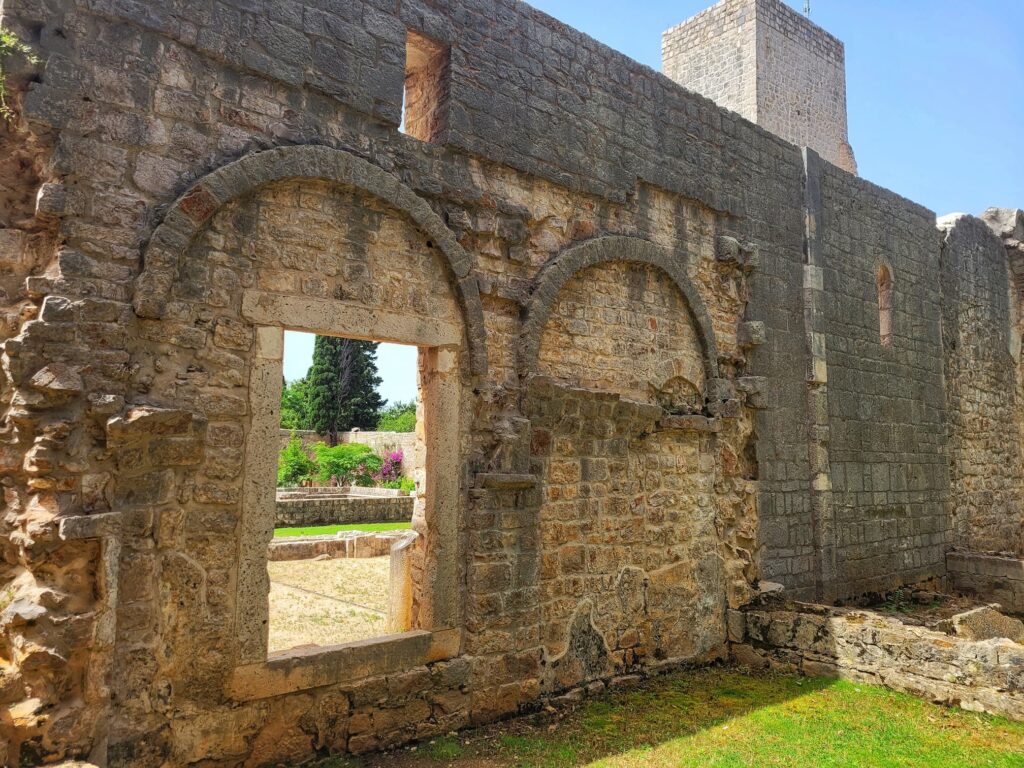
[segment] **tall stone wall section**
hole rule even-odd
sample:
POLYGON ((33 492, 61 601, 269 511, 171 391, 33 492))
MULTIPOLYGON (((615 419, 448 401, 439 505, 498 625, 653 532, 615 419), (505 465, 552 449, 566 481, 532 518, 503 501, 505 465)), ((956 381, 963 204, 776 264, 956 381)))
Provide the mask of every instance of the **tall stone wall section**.
POLYGON ((952 524, 957 548, 968 551, 1024 555, 1024 457, 1022 451, 1021 419, 1024 414, 1019 378, 1019 336, 1013 332, 1016 292, 1011 281, 1007 254, 1002 243, 985 222, 973 217, 957 216, 942 219, 943 330, 950 427, 950 469, 952 476, 952 524))
POLYGON ((828 448, 832 512, 831 531, 825 533, 834 548, 834 580, 846 594, 885 590, 945 573, 944 556, 950 541, 949 519, 950 481, 946 452, 946 400, 943 375, 942 303, 939 248, 933 213, 826 164, 821 177, 822 208, 821 233, 825 300, 820 308, 827 370, 828 448), (894 282, 891 343, 884 344, 881 338, 878 275, 883 267, 891 273, 894 282))
POLYGON ((16 765, 83 757, 120 767, 292 763, 323 752, 366 752, 524 711, 550 693, 720 656, 726 647, 725 610, 742 605, 759 579, 771 575, 795 589, 836 593, 932 572, 932 525, 949 491, 948 476, 923 459, 936 448, 931 409, 942 397, 930 290, 909 278, 906 313, 929 321, 900 327, 910 363, 863 350, 875 382, 838 356, 832 362, 838 392, 860 392, 886 419, 882 428, 842 404, 821 412, 818 333, 832 333, 827 350, 855 354, 868 333, 829 310, 809 314, 804 299, 808 265, 825 269, 821 290, 865 318, 871 302, 832 259, 870 260, 888 242, 897 278, 933 267, 939 241, 922 237, 926 211, 826 166, 815 175, 798 148, 523 4, 468 0, 451 9, 426 2, 218 2, 110 0, 4 0, 1 22, 22 34, 43 60, 38 73, 13 81, 19 147, 39 161, 30 172, 3 176, 22 204, 18 231, 36 233, 3 345, 3 513, 0 682, 12 718, 0 721, 0 760, 16 765), (266 545, 271 528, 283 327, 346 332, 422 345, 426 423, 426 485, 416 500, 412 631, 373 643, 266 654, 266 545), (883 520, 885 540, 850 544, 858 573, 827 571, 828 489, 820 480, 822 462, 874 468, 882 458, 857 458, 857 432, 893 443, 892 459, 920 471, 919 487, 840 491, 849 521, 883 520), (435 144, 399 132, 409 31, 448 47, 448 119, 435 144), (608 380, 581 353, 600 339, 625 360, 644 344, 655 376, 608 380), (584 316, 577 273, 604 275, 606 306, 584 316), (806 251, 812 183, 820 192, 821 253, 806 251), (906 425, 907 387, 921 406, 923 444, 906 425), (626 546, 623 530, 654 537, 665 546, 626 546), (831 452, 823 427, 832 416, 843 435, 831 452))
MULTIPOLYGON (((799 244, 801 211, 768 201, 800 200, 797 150, 526 6, 472 1, 447 14, 424 3, 254 3, 4 2, 3 23, 20 31, 45 63, 30 90, 15 80, 25 142, 53 142, 46 215, 60 237, 32 270, 24 311, 4 345, 5 585, 12 585, 0 646, 5 700, 27 704, 2 725, 7 763, 90 756, 111 766, 294 761, 320 751, 365 751, 514 713, 554 690, 714 655, 724 647, 725 594, 740 598, 756 575, 753 486, 748 476, 680 496, 643 488, 678 518, 698 499, 702 534, 715 553, 700 571, 722 582, 660 599, 652 625, 675 626, 699 610, 690 643, 664 646, 665 659, 632 652, 639 642, 579 608, 577 631, 616 651, 602 666, 566 660, 555 678, 545 673, 539 574, 542 557, 567 541, 541 542, 538 518, 551 492, 530 467, 531 425, 522 408, 522 383, 537 371, 537 358, 520 355, 524 306, 553 304, 561 288, 537 290, 541 268, 557 262, 573 273, 572 245, 595 244, 596 258, 668 273, 687 289, 646 313, 646 291, 635 295, 621 322, 640 329, 650 317, 699 330, 701 417, 720 425, 690 458, 706 477, 737 472, 751 413, 737 384, 746 372, 740 340, 750 273, 716 257, 720 237, 799 244), (380 649, 339 648, 261 661, 237 634, 254 623, 236 607, 258 595, 266 576, 239 565, 239 552, 258 552, 264 533, 246 522, 247 465, 278 447, 276 424, 263 443, 249 438, 259 417, 249 401, 274 387, 275 342, 266 325, 372 316, 443 339, 453 326, 462 333, 454 375, 462 405, 452 418, 455 492, 446 502, 454 536, 421 519, 423 552, 445 558, 455 610, 412 631, 380 649), (451 46, 447 143, 428 145, 399 133, 407 28, 451 46)), ((627 564, 606 561, 602 578, 561 599, 583 606, 602 597, 627 564)), ((668 451, 663 438, 635 445, 626 476, 668 451)), ((614 508, 591 546, 618 535, 614 508)), ((598 464, 618 441, 602 434, 591 455, 598 464)), ((604 405, 601 393, 583 392, 572 401, 604 405)), ((40 179, 25 178, 25 198, 37 198, 40 179)), ((615 327, 595 317, 592 334, 615 327)))

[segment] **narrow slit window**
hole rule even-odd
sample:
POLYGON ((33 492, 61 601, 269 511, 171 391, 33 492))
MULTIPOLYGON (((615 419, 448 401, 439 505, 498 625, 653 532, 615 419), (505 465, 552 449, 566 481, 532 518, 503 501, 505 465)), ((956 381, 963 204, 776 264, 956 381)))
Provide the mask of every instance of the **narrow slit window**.
POLYGON ((877 279, 880 343, 884 346, 891 346, 893 338, 893 280, 889 267, 883 266, 878 270, 877 279))
POLYGON ((442 143, 448 126, 450 79, 450 47, 410 30, 407 34, 405 84, 401 130, 408 135, 425 142, 442 143))

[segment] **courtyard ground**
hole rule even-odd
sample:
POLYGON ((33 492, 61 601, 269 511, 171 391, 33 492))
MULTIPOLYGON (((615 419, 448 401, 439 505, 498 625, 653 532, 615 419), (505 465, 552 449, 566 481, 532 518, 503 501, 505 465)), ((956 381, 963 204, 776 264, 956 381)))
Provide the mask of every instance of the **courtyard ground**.
POLYGON ((269 650, 273 652, 311 644, 325 646, 349 642, 385 634, 390 557, 268 562, 268 570, 271 584, 269 600, 270 610, 269 650))
POLYGON ((333 758, 305 765, 318 768, 561 768, 584 766, 599 768, 1024 768, 1024 724, 938 706, 878 687, 828 679, 714 668, 681 672, 647 681, 640 687, 608 693, 585 702, 572 712, 544 713, 426 742, 394 752, 363 758, 333 758))

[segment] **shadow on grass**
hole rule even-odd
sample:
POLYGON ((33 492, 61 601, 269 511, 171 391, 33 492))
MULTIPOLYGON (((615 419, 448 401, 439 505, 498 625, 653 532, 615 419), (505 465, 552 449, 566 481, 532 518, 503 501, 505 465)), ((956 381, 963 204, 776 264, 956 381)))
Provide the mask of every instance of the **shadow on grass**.
POLYGON ((428 768, 439 765, 460 768, 681 768, 794 766, 888 768, 963 768, 981 766, 1020 768, 1024 763, 1024 724, 938 707, 908 696, 876 687, 828 679, 766 673, 751 674, 732 668, 712 668, 682 672, 653 679, 634 689, 614 691, 584 702, 573 711, 529 716, 415 745, 415 751, 408 749, 357 759, 336 758, 312 764, 322 768, 428 768))
POLYGON ((540 713, 498 723, 455 736, 449 736, 418 744, 415 752, 405 750, 360 758, 336 758, 312 764, 320 768, 383 768, 387 766, 418 766, 449 765, 469 768, 512 767, 556 768, 586 765, 608 758, 636 753, 644 766, 642 755, 661 744, 719 727, 760 709, 828 687, 834 680, 770 675, 749 675, 730 669, 716 668, 681 672, 652 679, 636 687, 611 691, 556 714, 540 713))

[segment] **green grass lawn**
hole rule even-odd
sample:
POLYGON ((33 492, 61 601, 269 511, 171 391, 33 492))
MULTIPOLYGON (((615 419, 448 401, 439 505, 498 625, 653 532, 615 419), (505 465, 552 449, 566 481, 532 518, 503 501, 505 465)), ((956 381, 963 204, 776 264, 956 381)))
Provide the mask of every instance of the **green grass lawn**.
POLYGON ((586 702, 575 711, 557 719, 525 718, 419 744, 416 749, 358 759, 335 758, 312 764, 324 768, 430 768, 443 765, 458 768, 566 768, 585 765, 597 768, 944 768, 1024 768, 1024 724, 942 707, 878 687, 841 681, 774 674, 751 674, 731 669, 715 668, 674 674, 652 680, 638 688, 613 692, 586 702))
POLYGON ((411 522, 396 522, 392 523, 373 523, 306 527, 288 527, 275 529, 274 536, 279 537, 312 536, 328 535, 343 531, 357 531, 374 532, 411 529, 411 522))

